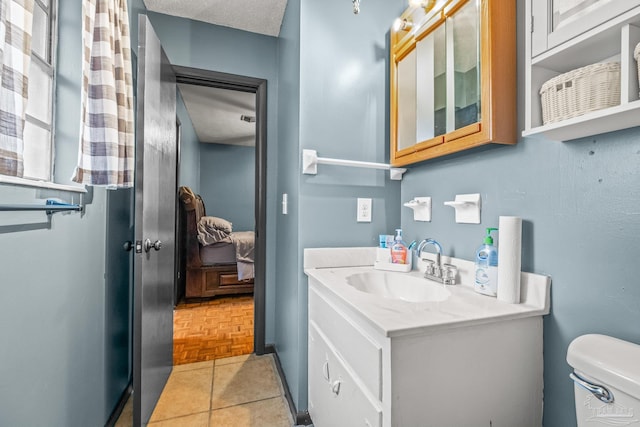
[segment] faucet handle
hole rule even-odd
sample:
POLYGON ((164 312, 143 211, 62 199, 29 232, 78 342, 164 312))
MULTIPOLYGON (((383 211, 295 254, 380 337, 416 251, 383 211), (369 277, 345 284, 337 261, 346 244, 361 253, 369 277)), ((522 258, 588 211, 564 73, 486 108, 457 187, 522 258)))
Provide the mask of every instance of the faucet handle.
POLYGON ((437 277, 438 278, 442 278, 444 277, 443 274, 444 269, 443 268, 439 263, 435 263, 433 269, 433 276, 437 277))
POLYGON ((424 261, 426 264, 425 271, 425 275, 434 275, 435 267, 435 262, 432 260, 423 258, 422 261, 424 261))
POLYGON ((446 285, 455 285, 456 283, 456 278, 458 270, 456 266, 451 264, 445 264, 447 263, 443 264, 443 274, 442 272, 443 283, 446 285))

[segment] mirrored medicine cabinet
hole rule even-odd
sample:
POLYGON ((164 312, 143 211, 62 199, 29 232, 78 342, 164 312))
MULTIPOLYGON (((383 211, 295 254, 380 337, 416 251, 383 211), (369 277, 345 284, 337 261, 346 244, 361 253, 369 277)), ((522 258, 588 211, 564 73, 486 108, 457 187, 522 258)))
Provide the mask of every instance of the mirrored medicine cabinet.
POLYGON ((515 1, 491 0, 441 0, 428 2, 428 7, 408 7, 390 31, 391 49, 390 67, 391 165, 403 166, 490 143, 515 144, 517 140, 516 99, 516 31, 515 1))

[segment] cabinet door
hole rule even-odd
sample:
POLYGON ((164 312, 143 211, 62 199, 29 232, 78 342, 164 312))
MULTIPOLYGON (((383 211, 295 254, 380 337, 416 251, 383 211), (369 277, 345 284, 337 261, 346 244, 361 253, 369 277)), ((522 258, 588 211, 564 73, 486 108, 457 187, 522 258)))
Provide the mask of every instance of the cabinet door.
POLYGON ((382 410, 371 400, 355 378, 354 374, 347 369, 315 324, 311 321, 309 325, 308 388, 309 413, 316 427, 382 427, 382 410))
POLYGON ((478 2, 469 1, 454 14, 448 18, 446 23, 449 58, 448 69, 453 71, 449 73, 451 83, 447 85, 448 97, 453 103, 453 108, 448 109, 447 132, 453 132, 480 121, 480 73, 479 14, 478 2))
MULTIPOLYGON (((444 135, 447 131, 447 57, 446 30, 445 26, 440 26, 417 43, 416 74, 417 102, 416 121, 416 141, 425 141, 444 135)), ((443 142, 442 137, 439 142, 443 142)))
POLYGON ((532 53, 533 57, 568 41, 640 5, 640 0, 531 0, 531 10, 533 18, 532 53))
POLYGON ((397 74, 398 78, 397 91, 397 149, 400 151, 405 150, 415 145, 417 141, 416 136, 416 120, 417 116, 416 105, 416 61, 417 55, 415 49, 411 49, 397 62, 397 74))

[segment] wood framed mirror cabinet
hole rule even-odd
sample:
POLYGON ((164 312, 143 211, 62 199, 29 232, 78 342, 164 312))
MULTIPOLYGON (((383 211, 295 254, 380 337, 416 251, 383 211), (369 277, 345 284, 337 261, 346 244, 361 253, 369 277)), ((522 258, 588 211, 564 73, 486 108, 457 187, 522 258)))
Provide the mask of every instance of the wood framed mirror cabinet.
POLYGON ((390 161, 393 166, 403 166, 491 143, 513 144, 517 142, 516 93, 516 1, 507 0, 428 0, 417 6, 409 6, 397 20, 390 32, 390 133, 390 161))

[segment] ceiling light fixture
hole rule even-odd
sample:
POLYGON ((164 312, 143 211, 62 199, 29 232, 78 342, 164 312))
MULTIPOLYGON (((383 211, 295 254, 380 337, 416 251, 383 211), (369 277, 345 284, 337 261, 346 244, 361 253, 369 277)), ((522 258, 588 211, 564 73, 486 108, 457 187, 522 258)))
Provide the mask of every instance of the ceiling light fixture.
POLYGON ((352 0, 353 6, 353 13, 355 14, 359 14, 360 10, 360 0, 352 0))
POLYGON ((256 120, 255 116, 241 115, 240 118, 243 121, 250 123, 254 123, 256 120))

